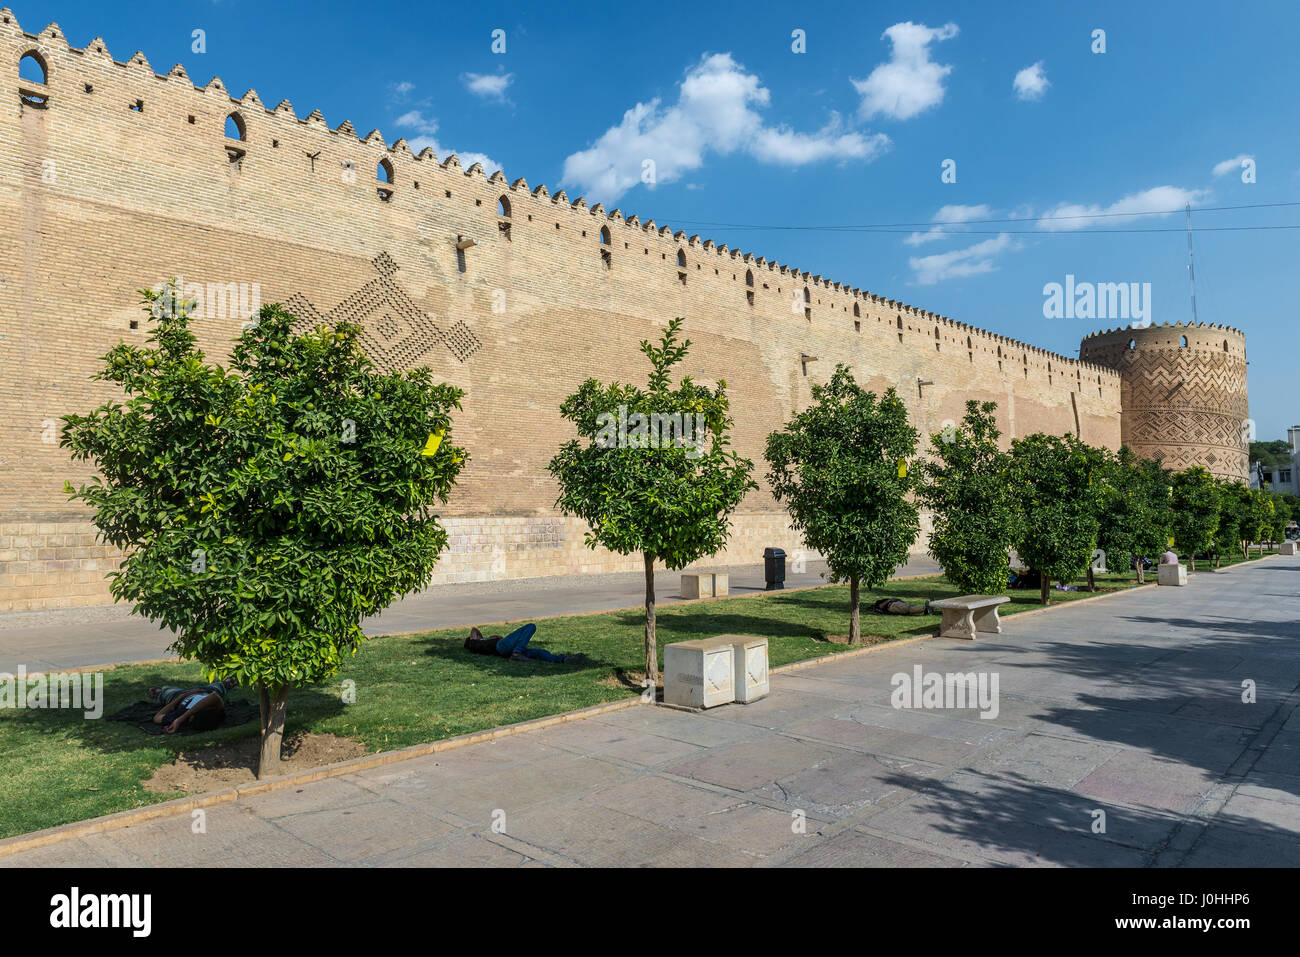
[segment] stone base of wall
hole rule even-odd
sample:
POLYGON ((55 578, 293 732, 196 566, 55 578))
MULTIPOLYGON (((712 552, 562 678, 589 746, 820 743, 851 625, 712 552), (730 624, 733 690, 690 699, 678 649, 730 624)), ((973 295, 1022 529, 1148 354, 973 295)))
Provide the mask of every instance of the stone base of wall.
POLYGON ((120 565, 120 553, 113 547, 99 542, 94 528, 84 519, 47 517, 43 520, 0 521, 0 612, 42 610, 110 604, 112 600, 106 575, 120 565))
MULTIPOLYGON (((554 517, 476 517, 444 519, 451 543, 435 570, 431 585, 574 574, 595 574, 642 571, 644 567, 641 555, 622 556, 601 548, 588 549, 584 542, 585 524, 577 519, 554 517)), ((735 516, 727 549, 696 564, 703 565, 755 564, 762 561, 764 548, 781 547, 787 552, 787 565, 801 556, 806 560, 820 559, 819 554, 803 549, 784 516, 775 512, 735 516)))

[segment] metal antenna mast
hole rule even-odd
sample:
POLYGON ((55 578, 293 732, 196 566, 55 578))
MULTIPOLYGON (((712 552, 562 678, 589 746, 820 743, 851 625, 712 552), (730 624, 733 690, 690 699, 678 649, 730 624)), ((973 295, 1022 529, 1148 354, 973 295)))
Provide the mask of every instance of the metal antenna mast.
POLYGON ((1195 282, 1190 203, 1186 203, 1186 210, 1187 238, 1189 259, 1188 266, 1191 296, 1191 300, 1193 324, 1197 324, 1198 320, 1197 315, 1195 282))

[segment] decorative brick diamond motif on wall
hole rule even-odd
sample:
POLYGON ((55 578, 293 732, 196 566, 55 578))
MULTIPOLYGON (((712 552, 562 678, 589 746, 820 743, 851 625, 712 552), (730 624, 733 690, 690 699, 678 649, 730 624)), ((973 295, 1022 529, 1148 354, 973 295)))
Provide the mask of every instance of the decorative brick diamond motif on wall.
POLYGON ((446 334, 414 303, 394 278, 399 268, 388 252, 381 252, 372 262, 378 276, 322 316, 305 296, 296 293, 285 305, 298 319, 297 328, 310 328, 321 323, 335 324, 343 320, 363 327, 362 345, 370 359, 383 371, 393 371, 414 367, 433 345, 442 342, 457 360, 463 363, 481 347, 481 342, 463 321, 457 321, 446 334))

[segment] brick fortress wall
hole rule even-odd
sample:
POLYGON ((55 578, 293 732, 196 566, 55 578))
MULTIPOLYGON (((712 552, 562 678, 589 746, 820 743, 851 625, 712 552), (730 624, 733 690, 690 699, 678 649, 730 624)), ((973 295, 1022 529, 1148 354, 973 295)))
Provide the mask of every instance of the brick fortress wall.
MULTIPOLYGON (((109 602, 104 574, 117 562, 61 488, 90 474, 58 448, 52 421, 112 399, 112 390, 89 380, 104 352, 119 340, 143 343, 149 323, 135 292, 173 276, 231 293, 194 327, 209 356, 223 360, 243 318, 232 302, 257 283, 262 302, 283 301, 303 315, 359 321, 372 359, 385 368, 421 363, 468 393, 453 432, 473 456, 444 514, 453 544, 438 566, 435 583, 555 574, 638 570, 640 560, 585 548, 581 523, 558 516, 546 463, 569 432, 557 409, 585 377, 644 381, 647 365, 637 346, 680 315, 693 346, 681 372, 729 384, 737 450, 753 460, 761 482, 763 441, 843 361, 872 390, 896 387, 925 435, 961 418, 966 399, 995 400, 1005 438, 1046 430, 1117 448, 1120 438, 1121 378, 1113 369, 1060 356, 882 296, 536 186, 410 150, 403 139, 388 146, 377 130, 360 137, 347 122, 332 130, 317 111, 300 119, 287 101, 268 109, 253 90, 234 100, 218 78, 197 89, 180 66, 158 76, 141 53, 117 63, 100 39, 74 50, 55 24, 33 37, 0 10, 0 391, 0 611, 109 602), (19 82, 18 61, 34 50, 48 68, 45 86, 19 82), (232 112, 245 130, 242 142, 223 135, 232 112), (376 181, 381 161, 391 168, 391 184, 376 181), (462 253, 455 246, 462 235, 476 244, 462 253)), ((756 562, 764 546, 800 547, 766 486, 750 495, 737 514, 731 544, 715 563, 756 562)))

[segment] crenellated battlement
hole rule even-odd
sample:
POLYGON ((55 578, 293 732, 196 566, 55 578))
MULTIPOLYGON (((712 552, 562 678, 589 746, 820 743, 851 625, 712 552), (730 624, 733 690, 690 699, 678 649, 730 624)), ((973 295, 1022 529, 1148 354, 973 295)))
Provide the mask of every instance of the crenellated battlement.
MULTIPOLYGON (((96 92, 106 84, 133 85, 146 122, 152 123, 149 83, 192 100, 195 111, 181 131, 211 137, 211 129, 197 119, 224 121, 234 115, 243 133, 238 149, 250 152, 293 143, 309 156, 328 145, 359 171, 386 163, 392 174, 385 185, 394 201, 411 201, 414 183, 430 201, 441 192, 456 201, 483 200, 482 192, 494 187, 509 204, 511 221, 518 221, 547 208, 567 217, 571 229, 595 221, 595 231, 609 229, 611 249, 633 240, 650 244, 674 268, 677 251, 743 266, 754 275, 756 293, 769 288, 757 276, 793 283, 832 301, 820 305, 843 306, 859 318, 865 308, 878 320, 930 324, 951 342, 967 338, 973 351, 976 340, 998 359, 1049 369, 1070 370, 1107 380, 1117 374, 1108 366, 1060 354, 892 298, 696 235, 597 203, 590 207, 582 196, 571 201, 563 188, 552 193, 544 183, 531 187, 522 176, 510 182, 500 169, 489 177, 478 162, 465 169, 454 152, 440 162, 429 147, 414 153, 405 137, 389 143, 377 128, 361 136, 348 119, 331 128, 318 108, 300 118, 287 98, 268 109, 254 88, 236 98, 217 75, 201 86, 194 83, 181 63, 162 74, 156 73, 143 53, 138 51, 125 61, 116 61, 100 37, 79 48, 72 46, 56 22, 36 34, 25 33, 9 8, 0 9, 0 96, 13 103, 14 64, 29 52, 39 55, 47 76, 44 110, 88 110, 101 119, 107 114, 95 96, 78 95, 83 87, 96 92), (469 194, 456 187, 468 180, 476 190, 469 194)), ((934 333, 915 325, 899 329, 925 338, 934 333)), ((158 133, 175 137, 177 130, 158 127, 158 133)), ((802 289, 793 286, 788 294, 799 295, 802 289)), ((0 122, 11 113, 0 109, 0 122)))

